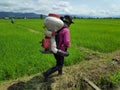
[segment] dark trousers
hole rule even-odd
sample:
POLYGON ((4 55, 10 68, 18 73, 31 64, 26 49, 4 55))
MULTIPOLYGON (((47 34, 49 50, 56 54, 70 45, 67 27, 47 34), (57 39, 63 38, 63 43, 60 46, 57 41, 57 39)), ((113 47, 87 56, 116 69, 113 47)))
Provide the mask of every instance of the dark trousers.
POLYGON ((58 73, 61 74, 62 74, 62 70, 64 62, 64 56, 62 56, 54 54, 54 56, 56 60, 56 66, 54 67, 58 68, 58 73))
POLYGON ((58 74, 62 74, 62 70, 64 62, 64 56, 59 56, 61 55, 54 54, 54 56, 56 60, 56 66, 53 67, 47 70, 44 74, 45 77, 49 77, 48 76, 56 71, 58 71, 58 74))

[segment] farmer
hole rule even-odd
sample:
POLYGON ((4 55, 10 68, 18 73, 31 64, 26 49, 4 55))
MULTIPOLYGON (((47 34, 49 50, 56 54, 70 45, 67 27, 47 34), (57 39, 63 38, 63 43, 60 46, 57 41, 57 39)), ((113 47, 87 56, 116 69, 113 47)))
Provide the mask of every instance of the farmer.
POLYGON ((14 24, 14 18, 12 16, 11 21, 11 23, 14 24))
MULTIPOLYGON (((68 28, 73 22, 71 17, 68 15, 63 16, 65 17, 61 17, 61 19, 64 23, 64 27, 60 30, 56 32, 58 33, 55 35, 56 45, 57 43, 57 48, 64 51, 67 51, 67 49, 70 45, 70 32, 68 28)), ((64 56, 59 54, 55 54, 54 52, 54 56, 56 60, 56 66, 53 67, 47 70, 47 71, 43 73, 43 75, 46 81, 48 77, 48 76, 56 71, 58 71, 58 75, 62 75, 63 72, 62 71, 63 66, 64 62, 64 56)))

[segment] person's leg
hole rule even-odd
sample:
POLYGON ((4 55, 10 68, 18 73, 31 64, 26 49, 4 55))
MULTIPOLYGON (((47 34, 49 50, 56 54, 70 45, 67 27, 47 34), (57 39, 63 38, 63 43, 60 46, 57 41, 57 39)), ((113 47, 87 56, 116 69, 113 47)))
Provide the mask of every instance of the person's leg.
POLYGON ((56 66, 53 67, 49 69, 45 72, 44 71, 43 75, 45 78, 46 79, 47 79, 49 75, 50 75, 56 71, 58 71, 58 75, 61 75, 62 74, 62 70, 64 62, 64 57, 59 55, 54 54, 56 61, 56 66))
POLYGON ((56 67, 53 67, 49 69, 45 72, 43 74, 45 78, 46 78, 53 73, 58 70, 58 67, 54 66, 56 67))
POLYGON ((56 55, 55 53, 56 63, 56 67, 58 67, 58 74, 61 75, 62 74, 62 70, 64 62, 64 57, 59 55, 56 55))
POLYGON ((54 56, 56 60, 56 66, 53 67, 49 69, 45 72, 43 74, 46 79, 50 74, 51 74, 58 70, 58 64, 57 66, 58 62, 58 57, 55 53, 54 56))

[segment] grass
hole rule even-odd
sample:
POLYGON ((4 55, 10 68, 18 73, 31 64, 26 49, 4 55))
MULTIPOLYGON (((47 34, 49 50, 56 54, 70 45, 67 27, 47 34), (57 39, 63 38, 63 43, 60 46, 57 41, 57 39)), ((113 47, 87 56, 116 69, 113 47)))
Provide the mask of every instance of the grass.
POLYGON ((71 27, 72 30, 71 31, 72 36, 70 37, 75 39, 72 39, 72 43, 77 45, 78 46, 89 48, 96 51, 108 53, 109 52, 116 51, 114 50, 120 49, 120 42, 119 44, 120 40, 120 35, 119 37, 120 32, 120 28, 119 23, 120 25, 119 19, 97 19, 99 20, 93 19, 82 19, 78 20, 73 21, 75 22, 75 27, 74 25, 72 26, 71 27))
POLYGON ((117 86, 120 82, 120 72, 116 72, 113 76, 112 78, 111 76, 111 81, 113 81, 113 84, 117 86))
MULTIPOLYGON (((44 37, 43 33, 44 31, 42 27, 43 25, 43 20, 37 19, 26 19, 28 20, 21 19, 17 19, 15 20, 15 24, 11 24, 9 20, 5 20, 1 19, 0 22, 0 63, 1 61, 0 68, 0 81, 3 81, 11 79, 15 79, 19 77, 21 77, 25 75, 29 75, 44 71, 46 69, 54 65, 55 64, 55 60, 53 56, 54 55, 45 55, 40 53, 39 50, 43 48, 39 46, 39 41, 44 37), (39 32, 41 32, 37 34, 28 30, 28 29, 32 29, 39 32)), ((120 31, 120 25, 119 19, 76 19, 74 20, 75 24, 71 25, 70 29, 71 35, 71 47, 68 49, 70 53, 70 57, 65 58, 65 65, 70 65, 75 64, 83 60, 83 54, 80 50, 79 47, 83 47, 91 49, 100 52, 108 53, 116 50, 120 49, 120 35, 119 37, 120 31)))
MULTIPOLYGON (((47 66, 45 65, 44 65, 43 54, 42 56, 39 52, 40 47, 38 41, 39 43, 40 38, 37 38, 40 36, 25 30, 20 28, 16 25, 12 25, 6 22, 2 28, 1 30, 2 30, 0 34, 0 50, 0 59, 2 62, 1 61, 0 71, 2 72, 0 76, 0 80, 7 80, 13 78, 17 78, 18 76, 22 76, 27 73, 27 74, 31 74, 39 71, 44 69, 47 66), (44 67, 44 68, 41 67, 45 66, 44 67)), ((44 58, 47 59, 48 59, 48 57, 44 58)))

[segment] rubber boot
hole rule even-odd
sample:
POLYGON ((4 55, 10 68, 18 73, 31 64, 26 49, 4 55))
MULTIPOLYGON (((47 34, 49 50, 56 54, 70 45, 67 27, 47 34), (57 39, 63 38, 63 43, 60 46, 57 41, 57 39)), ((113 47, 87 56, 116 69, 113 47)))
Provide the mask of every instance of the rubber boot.
POLYGON ((62 68, 61 68, 59 69, 58 70, 58 75, 62 75, 63 73, 62 72, 62 68))
POLYGON ((45 72, 43 73, 44 79, 44 81, 47 81, 48 76, 58 70, 58 68, 56 67, 52 67, 54 68, 49 69, 45 72))
POLYGON ((56 54, 63 56, 69 56, 69 53, 61 50, 58 50, 56 54))

